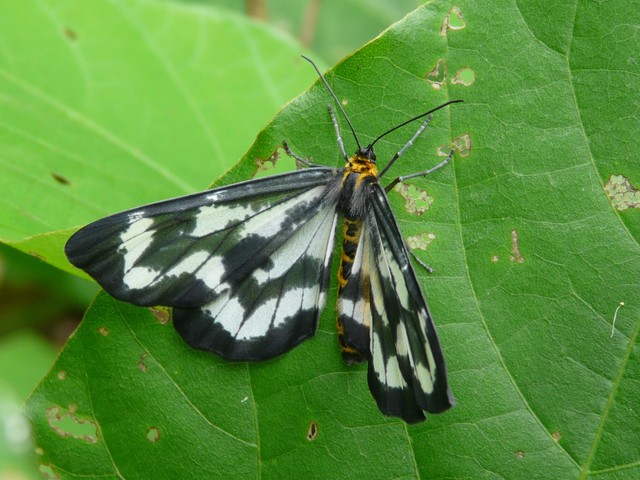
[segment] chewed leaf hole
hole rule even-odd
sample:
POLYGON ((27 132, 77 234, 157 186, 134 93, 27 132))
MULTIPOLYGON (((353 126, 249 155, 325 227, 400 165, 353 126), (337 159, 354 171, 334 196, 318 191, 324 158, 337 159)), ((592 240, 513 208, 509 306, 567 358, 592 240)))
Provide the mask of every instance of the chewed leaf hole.
POLYGON ((158 428, 156 427, 149 427, 147 430, 146 435, 146 439, 151 442, 154 443, 158 441, 160 437, 160 432, 158 428))
POLYGON ((307 440, 309 441, 313 441, 317 438, 318 432, 318 425, 315 421, 311 421, 308 428, 307 433, 307 440))
POLYGON ((621 175, 612 175, 609 180, 604 186, 604 189, 612 205, 616 210, 621 211, 631 208, 640 208, 640 191, 634 187, 626 177, 621 175))
POLYGON ((454 138, 450 145, 444 144, 439 146, 437 150, 437 156, 445 157, 449 155, 452 149, 461 157, 467 157, 471 152, 473 144, 470 135, 466 133, 454 138))
POLYGON ((426 191, 420 189, 413 185, 402 183, 395 186, 394 190, 404 198, 405 202, 405 207, 409 212, 417 215, 421 215, 428 210, 433 202, 433 198, 428 195, 426 191))
POLYGON ((60 478, 54 471, 52 466, 48 464, 42 464, 39 466, 39 470, 42 475, 43 478, 47 480, 59 480, 60 478))
POLYGON ((442 86, 446 80, 446 59, 439 59, 436 64, 431 71, 428 72, 425 78, 429 81, 431 85, 434 89, 439 90, 442 86))
POLYGON ((76 414, 77 406, 72 404, 66 409, 56 405, 46 410, 46 416, 49 424, 55 433, 62 437, 69 437, 86 441, 90 443, 98 443, 97 425, 93 420, 88 417, 76 414))
POLYGON ((431 233, 423 232, 419 234, 412 236, 408 236, 406 239, 409 247, 414 250, 418 249, 422 250, 426 250, 429 245, 436 239, 435 234, 431 233))
POLYGON ((451 84, 460 84, 466 86, 472 85, 475 81, 476 75, 474 70, 468 67, 466 67, 459 70, 455 73, 451 79, 451 84))
POLYGON ((512 244, 510 260, 511 262, 524 263, 525 259, 522 255, 519 244, 519 236, 518 231, 514 229, 511 233, 511 242, 512 244))
POLYGON ((463 17, 461 9, 457 6, 453 6, 443 20, 439 32, 441 36, 445 36, 449 30, 460 30, 466 28, 466 22, 463 17))
POLYGON ((158 322, 162 324, 167 324, 169 321, 171 316, 169 307, 158 306, 154 307, 150 307, 150 310, 155 317, 158 322))
POLYGON ((258 168, 258 172, 267 171, 274 169, 280 157, 279 149, 275 149, 273 153, 269 157, 265 159, 261 158, 256 158, 256 164, 258 168))

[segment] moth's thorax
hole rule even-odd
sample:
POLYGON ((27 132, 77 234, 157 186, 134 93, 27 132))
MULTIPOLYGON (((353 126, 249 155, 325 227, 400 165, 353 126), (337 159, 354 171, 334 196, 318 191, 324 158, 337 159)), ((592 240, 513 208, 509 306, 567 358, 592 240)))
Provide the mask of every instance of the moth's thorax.
POLYGON ((358 152, 350 158, 345 166, 346 174, 350 173, 354 173, 358 174, 362 176, 362 178, 369 176, 376 177, 378 172, 375 162, 366 156, 359 152, 358 152))

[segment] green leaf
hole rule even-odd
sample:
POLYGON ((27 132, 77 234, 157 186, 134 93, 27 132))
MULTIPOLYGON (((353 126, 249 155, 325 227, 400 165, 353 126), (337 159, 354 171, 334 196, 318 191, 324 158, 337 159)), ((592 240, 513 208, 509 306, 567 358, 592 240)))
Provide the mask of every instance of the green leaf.
POLYGON ((57 235, 59 231, 78 226, 115 211, 201 189, 234 164, 255 138, 255 134, 286 101, 299 92, 315 76, 299 57, 299 46, 289 39, 245 18, 213 10, 145 0, 87 2, 76 0, 63 4, 54 1, 32 2, 0 2, 0 26, 3 47, 0 51, 0 110, 2 207, 0 211, 0 239, 26 252, 37 253, 56 266, 68 268, 61 249, 69 232, 57 235))
POLYGON ((357 0, 353 1, 337 0, 315 0, 303 2, 296 0, 270 0, 266 2, 240 2, 236 0, 176 0, 181 2, 220 6, 240 12, 251 12, 251 8, 247 8, 250 4, 264 6, 264 10, 260 10, 253 15, 263 13, 269 22, 300 39, 303 44, 309 46, 318 55, 330 62, 337 62, 358 47, 374 38, 392 23, 399 20, 415 8, 418 3, 414 0, 398 0, 383 2, 376 0, 357 0))
MULTIPOLYGON (((566 9, 532 2, 502 5, 496 10, 476 2, 434 2, 417 10, 327 74, 364 144, 393 125, 450 98, 464 98, 466 102, 438 113, 427 131, 394 167, 394 176, 434 166, 453 142, 458 151, 452 165, 428 178, 412 180, 405 196, 418 198, 421 215, 395 190, 389 195, 404 234, 427 246, 416 253, 435 269, 434 275, 419 272, 447 357, 457 408, 414 427, 380 415, 367 389, 365 367, 344 366, 338 353, 332 308, 325 310, 317 337, 280 358, 261 364, 232 364, 185 347, 177 335, 147 310, 125 305, 100 294, 56 364, 27 404, 44 464, 60 475, 185 478, 235 474, 254 477, 481 478, 638 478, 640 467, 640 419, 635 408, 640 394, 638 275, 640 261, 638 208, 620 208, 640 185, 638 117, 637 13, 622 2, 579 4, 566 9)), ((255 173, 257 160, 271 158, 284 137, 296 152, 328 166, 341 164, 326 109, 329 96, 318 84, 284 108, 222 182, 244 180, 255 173)), ((97 197, 108 212, 123 207, 121 199, 95 193, 98 184, 116 181, 87 177, 83 203, 97 197)), ((376 149, 382 164, 412 135, 408 127, 385 138, 376 149)), ((125 180, 142 184, 166 183, 160 172, 148 170, 147 177, 125 180)), ((145 200, 129 187, 127 201, 145 200)), ((194 145, 203 139, 202 129, 193 128, 194 145)), ((161 128, 150 136, 162 139, 167 133, 161 128)), ((59 221, 60 228, 72 227, 74 221, 59 221)), ((355 145, 343 128, 349 151, 355 145)))

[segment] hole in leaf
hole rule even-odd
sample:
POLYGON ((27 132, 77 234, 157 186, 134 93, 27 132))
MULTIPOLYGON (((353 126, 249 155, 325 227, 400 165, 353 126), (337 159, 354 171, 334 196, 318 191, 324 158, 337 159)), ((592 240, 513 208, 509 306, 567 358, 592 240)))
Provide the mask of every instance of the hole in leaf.
POLYGON ((466 67, 459 70, 453 76, 451 80, 451 84, 461 84, 465 86, 471 86, 475 81, 476 75, 474 70, 469 67, 466 67))
POLYGON ((317 438, 318 432, 318 425, 315 421, 311 421, 308 428, 307 433, 307 440, 309 441, 313 441, 317 438))
POLYGON ((499 261, 499 257, 496 255, 495 255, 491 257, 491 261, 494 263, 497 263, 499 261))
POLYGON ((272 154, 268 158, 264 159, 260 158, 256 158, 256 164, 258 169, 256 173, 258 174, 261 172, 268 171, 274 169, 280 157, 279 149, 276 148, 272 154))
POLYGON ((462 29, 466 27, 466 22, 464 19, 460 8, 456 6, 453 6, 443 20, 439 32, 440 36, 446 36, 448 30, 458 30, 462 29))
POLYGON ((439 59, 433 69, 427 73, 426 78, 434 89, 439 90, 442 86, 446 80, 446 60, 443 59, 439 59))
POLYGON ((525 452, 521 450, 519 450, 515 452, 515 454, 516 458, 521 459, 523 459, 525 455, 525 452))
POLYGON ((60 478, 55 472, 50 464, 42 464, 39 466, 39 470, 45 480, 59 480, 60 478))
POLYGON ((96 423, 88 417, 76 414, 77 409, 77 405, 72 404, 66 409, 56 405, 46 410, 46 414, 49 425, 60 437, 69 437, 84 440, 90 443, 97 443, 98 440, 97 427, 96 423))
POLYGON ((65 380, 67 375, 66 371, 62 370, 57 373, 57 377, 61 380, 65 380))
POLYGON ((640 191, 632 186, 629 180, 625 176, 619 175, 612 175, 608 181, 604 186, 604 190, 608 197, 611 204, 616 210, 621 211, 631 208, 640 208, 640 191))
POLYGON ((421 234, 406 237, 406 240, 409 247, 414 250, 418 249, 422 250, 426 250, 429 245, 436 239, 435 234, 431 233, 424 232, 420 233, 421 234))
POLYGON ((441 157, 449 156, 451 149, 455 149, 460 157, 466 157, 470 154, 472 147, 472 142, 469 134, 465 133, 457 137, 452 141, 450 145, 443 144, 438 147, 436 151, 437 155, 441 157))
POLYGON ((433 202, 433 197, 428 196, 427 192, 413 185, 402 183, 395 186, 394 190, 400 194, 405 200, 405 208, 411 213, 418 215, 422 215, 427 210, 428 210, 433 202))
POLYGON ((465 157, 469 155, 472 148, 472 144, 470 136, 467 132, 464 134, 459 136, 454 139, 451 146, 458 152, 461 157, 465 157))

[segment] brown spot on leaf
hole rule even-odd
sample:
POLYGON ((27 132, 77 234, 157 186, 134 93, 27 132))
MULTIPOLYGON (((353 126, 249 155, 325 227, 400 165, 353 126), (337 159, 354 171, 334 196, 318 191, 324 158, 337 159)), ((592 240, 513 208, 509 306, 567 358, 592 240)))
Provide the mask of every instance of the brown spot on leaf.
POLYGON ((70 180, 69 180, 65 177, 55 172, 51 172, 51 174, 53 178, 57 183, 67 186, 71 184, 70 180))
POLYGON ((516 458, 521 459, 523 459, 525 455, 525 452, 521 450, 519 450, 515 452, 515 454, 516 458))
POLYGON ((97 329, 98 333, 99 333, 104 336, 108 336, 110 332, 109 331, 106 327, 102 326, 97 329))
POLYGON ((559 442, 562 438, 562 433, 557 431, 553 431, 551 435, 554 441, 559 442))
POLYGON ((67 372, 63 370, 61 370, 57 373, 57 377, 61 380, 65 380, 67 376, 67 372))
POLYGON ((150 310, 158 322, 162 324, 167 324, 169 321, 171 316, 170 313, 170 307, 156 306, 154 307, 150 307, 150 310))
POLYGON ((146 365, 145 361, 148 355, 148 353, 146 352, 141 354, 140 358, 137 363, 138 368, 141 372, 146 373, 148 369, 147 365, 146 365))
POLYGON ((512 244, 510 260, 511 262, 524 263, 525 260, 521 253, 519 245, 519 236, 517 230, 513 229, 511 233, 511 238, 512 244))
POLYGON ((70 40, 74 41, 78 39, 77 34, 74 30, 69 27, 65 27, 64 32, 65 36, 70 40))

